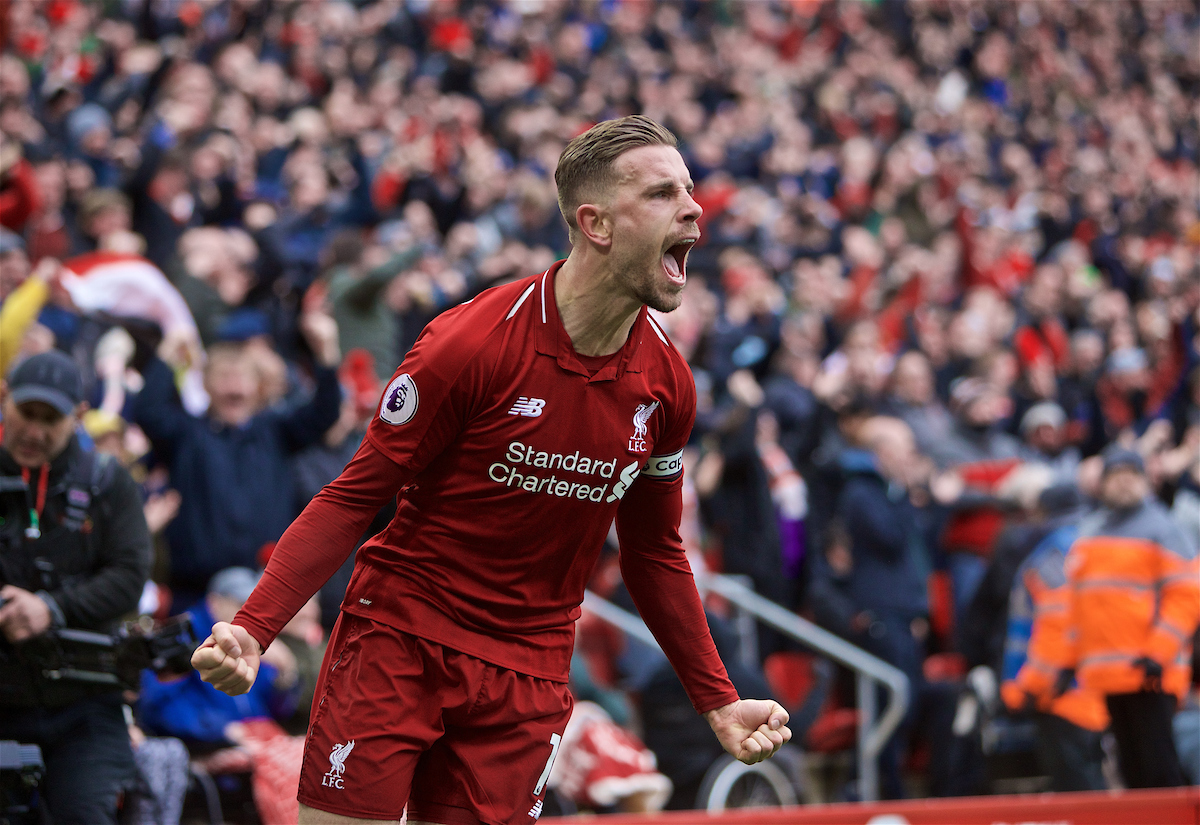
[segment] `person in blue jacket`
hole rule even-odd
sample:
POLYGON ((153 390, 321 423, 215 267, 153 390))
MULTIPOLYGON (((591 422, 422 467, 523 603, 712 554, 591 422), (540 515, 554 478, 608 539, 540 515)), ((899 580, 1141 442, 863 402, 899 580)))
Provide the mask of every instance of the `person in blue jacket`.
POLYGON ((266 407, 263 379, 246 344, 224 341, 209 348, 204 381, 212 402, 205 416, 193 416, 182 407, 171 368, 155 357, 143 368, 144 388, 131 403, 130 414, 168 463, 171 485, 182 495, 179 515, 166 528, 170 562, 169 582, 178 611, 189 608, 204 595, 206 583, 216 572, 230 566, 260 567, 258 556, 262 547, 278 539, 296 515, 290 456, 319 440, 338 418, 341 392, 336 372, 340 356, 336 323, 327 313, 309 312, 301 316, 301 328, 314 357, 315 392, 308 402, 295 406, 266 407))
MULTIPOLYGON (((150 670, 143 671, 137 710, 139 721, 146 731, 156 735, 176 737, 195 747, 230 745, 226 732, 228 724, 256 718, 286 719, 295 709, 300 690, 296 661, 285 644, 272 645, 264 657, 259 679, 248 693, 233 698, 201 680, 199 673, 193 670, 185 677, 163 681, 150 670)), ((245 567, 231 567, 217 573, 210 582, 205 599, 187 613, 197 638, 201 638, 216 621, 228 621, 234 617, 258 581, 259 574, 245 567)))
POLYGON ((933 756, 929 768, 932 795, 962 794, 975 780, 974 770, 956 764, 949 727, 953 714, 952 686, 925 680, 923 670, 929 626, 929 604, 926 581, 931 565, 930 553, 932 525, 925 508, 914 505, 922 456, 917 452, 912 431, 904 421, 880 415, 867 420, 861 431, 862 446, 845 449, 838 460, 845 479, 835 507, 835 522, 844 533, 843 561, 828 552, 818 560, 812 591, 818 616, 832 629, 905 673, 910 683, 910 706, 903 722, 879 755, 881 790, 887 799, 905 796, 900 760, 909 735, 917 731, 931 743, 933 756))

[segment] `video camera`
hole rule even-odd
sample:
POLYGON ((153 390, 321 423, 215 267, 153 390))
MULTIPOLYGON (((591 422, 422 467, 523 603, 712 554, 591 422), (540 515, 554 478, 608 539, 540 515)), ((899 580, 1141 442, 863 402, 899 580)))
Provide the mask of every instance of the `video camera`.
POLYGON ((139 689, 141 672, 148 668, 161 675, 185 675, 191 671, 190 658, 197 644, 189 619, 185 616, 173 617, 159 624, 146 615, 136 622, 127 623, 115 634, 69 629, 52 630, 5 652, 29 668, 35 681, 86 684, 134 690, 139 689))
POLYGON ((11 740, 2 740, 0 744, 0 825, 20 825, 42 821, 42 817, 38 816, 38 793, 45 769, 40 747, 35 744, 24 744, 11 740))

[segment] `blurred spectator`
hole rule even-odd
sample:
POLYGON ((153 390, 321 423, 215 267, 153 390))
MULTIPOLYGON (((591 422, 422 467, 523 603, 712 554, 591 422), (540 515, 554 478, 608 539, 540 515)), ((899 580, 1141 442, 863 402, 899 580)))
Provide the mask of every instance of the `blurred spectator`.
POLYGON ((1029 461, 1048 466, 1053 472, 1057 482, 1072 483, 1076 476, 1081 457, 1078 448, 1068 443, 1067 416, 1063 408, 1053 401, 1043 401, 1029 408, 1021 418, 1020 431, 1029 461))
POLYGON ((904 421, 913 432, 917 449, 928 454, 948 439, 953 424, 950 414, 935 393, 934 373, 928 357, 919 351, 914 350, 906 353, 897 360, 891 379, 891 393, 887 405, 889 412, 904 421))
POLYGON ((21 143, 11 135, 0 135, 0 228, 20 233, 31 218, 41 207, 41 194, 32 165, 24 158, 21 143))
POLYGON ((940 467, 953 467, 980 462, 1017 458, 1021 454, 1019 442, 1000 428, 1012 409, 1012 400, 985 378, 968 377, 957 380, 951 389, 950 409, 954 417, 954 423, 947 437, 936 441, 930 455, 940 467))
MULTIPOLYGON (((114 234, 131 232, 132 226, 132 207, 129 199, 121 190, 110 188, 90 188, 81 198, 78 210, 78 223, 81 234, 75 253, 80 254, 109 248, 114 234)), ((144 241, 146 235, 139 235, 144 241)), ((144 250, 133 250, 139 252, 144 250)))
POLYGON ((1002 698, 1012 713, 1033 713, 1038 730, 1037 753, 1041 768, 1051 779, 1051 791, 1105 790, 1106 784, 1100 767, 1103 760, 1101 737, 1109 722, 1103 696, 1074 682, 1064 685, 1056 684, 1060 671, 1069 664, 1072 627, 1068 610, 1069 595, 1065 566, 1068 550, 1079 535, 1080 503, 1072 486, 1049 487, 1039 498, 1039 509, 1052 515, 1046 526, 1049 530, 1015 572, 1007 608, 1006 642, 1003 649, 1002 698))
POLYGON ((383 380, 389 379, 402 358, 398 350, 401 338, 398 317, 385 299, 390 284, 421 257, 422 251, 416 246, 392 255, 377 247, 365 253, 361 232, 347 229, 335 237, 328 246, 323 280, 333 316, 338 324, 341 351, 346 352, 361 348, 372 356, 377 376, 383 380))
POLYGON ((1182 700, 1191 681, 1189 643, 1200 622, 1200 578, 1195 547, 1158 502, 1151 499, 1141 456, 1116 445, 1106 450, 1099 494, 1101 508, 1079 525, 1079 538, 1072 546, 1066 562, 1068 596, 1066 605, 1074 636, 1059 683, 1060 691, 1076 675, 1082 688, 1104 695, 1117 741, 1121 774, 1128 788, 1169 787, 1186 784, 1174 744, 1171 724, 1178 702, 1182 700))
MULTIPOLYGON (((890 799, 906 796, 900 769, 906 741, 919 721, 934 751, 948 756, 948 696, 936 696, 924 680, 923 664, 930 625, 926 578, 931 568, 931 551, 926 527, 910 500, 910 488, 918 483, 913 475, 918 463, 911 431, 901 420, 876 416, 863 425, 864 450, 847 450, 842 459, 847 479, 837 502, 837 518, 846 531, 848 546, 830 545, 820 572, 814 576, 814 595, 828 601, 814 606, 818 616, 836 617, 830 627, 904 672, 909 679, 912 700, 906 718, 880 754, 882 793, 890 799)), ((931 766, 934 794, 946 793, 947 770, 950 765, 931 766)))
MULTIPOLYGON (((271 399, 288 406, 305 380, 299 318, 320 303, 341 322, 342 351, 366 345, 384 378, 433 315, 490 285, 547 269, 564 244, 549 174, 565 141, 597 120, 642 110, 677 133, 705 212, 683 307, 663 321, 698 377, 705 488, 698 543, 711 553, 749 536, 767 538, 758 580, 771 587, 791 554, 774 550, 783 486, 771 486, 756 435, 763 408, 774 413, 778 445, 809 490, 804 542, 820 548, 842 486, 841 457, 868 416, 884 413, 903 419, 940 470, 925 486, 953 510, 939 549, 948 551, 960 623, 1006 525, 999 489, 1022 460, 1052 464, 1065 481, 1078 452, 1081 484, 1094 482, 1094 457, 1114 442, 1134 445, 1145 460, 1150 491, 1193 533, 1200 522, 1200 334, 1200 129, 1191 103, 1200 73, 1200 13, 1192 0, 872 3, 599 4, 330 2, 327 3, 8 3, 0 59, 0 223, 23 239, 30 268, 97 250, 144 257, 166 275, 185 301, 203 345, 248 337, 271 399), (762 388, 762 407, 727 429, 727 378, 745 369, 762 388), (420 250, 395 278, 375 269, 402 249, 420 250), (715 488, 746 505, 744 517, 712 501, 715 488), (251 317, 257 332, 233 331, 251 317)), ((17 303, 29 325, 0 324, 0 360, 60 346, 86 362, 127 301, 70 308, 50 275, 50 295, 31 278, 17 303)), ((201 368, 201 352, 166 334, 169 365, 201 368)), ((129 375, 97 392, 110 412, 139 379, 129 375)), ((181 389, 192 413, 206 406, 196 379, 181 389)), ((251 472, 245 486, 271 490, 270 476, 251 472)), ((13 287, 0 250, 0 294, 13 287)))
POLYGON ((941 537, 953 586, 954 616, 964 617, 986 571, 995 539, 1003 523, 1003 513, 996 498, 997 487, 1020 463, 1021 444, 1001 427, 1012 406, 1012 400, 991 382, 982 378, 966 377, 957 380, 952 387, 949 406, 956 419, 949 436, 934 446, 930 456, 940 467, 951 468, 960 480, 960 493, 954 496, 954 510, 941 537))
POLYGON ((167 528, 171 565, 169 583, 181 606, 189 605, 202 593, 206 582, 216 571, 235 564, 256 568, 260 547, 279 538, 296 513, 293 493, 294 479, 287 462, 288 456, 316 441, 338 418, 339 392, 335 368, 339 359, 336 325, 328 315, 309 314, 300 322, 314 354, 315 393, 308 402, 292 409, 268 408, 265 381, 246 345, 222 344, 209 348, 204 380, 212 403, 207 416, 192 416, 181 407, 171 370, 155 357, 143 368, 145 386, 132 403, 132 418, 145 432, 170 467, 171 484, 182 495, 179 515, 167 528))
MULTIPOLYGON (((167 682, 144 670, 136 710, 140 722, 145 731, 182 739, 194 756, 202 756, 199 769, 214 772, 225 770, 253 771, 252 788, 262 822, 295 822, 298 815, 296 792, 299 783, 301 738, 287 736, 275 720, 286 720, 295 713, 303 690, 301 670, 288 643, 272 644, 261 658, 259 678, 248 693, 232 698, 201 680, 197 672, 167 682)), ((228 567, 211 577, 204 600, 186 612, 197 639, 216 621, 232 620, 257 583, 260 574, 245 567, 228 567)))
POLYGON ((1073 479, 1057 488, 1057 495, 1044 496, 1054 483, 1053 473, 1044 465, 1028 464, 1008 476, 1002 484, 1002 495, 1007 506, 1004 526, 998 534, 984 575, 961 620, 960 647, 968 667, 987 666, 996 674, 1001 673, 1005 652, 1011 595, 1018 570, 1028 556, 1053 528, 1053 520, 1062 516, 1064 510, 1078 516, 1081 503, 1073 479))
POLYGON ((774 414, 779 430, 779 443, 795 468, 799 469, 809 464, 819 436, 818 418, 819 412, 818 402, 812 391, 812 384, 819 367, 819 360, 814 353, 786 344, 776 354, 771 373, 763 385, 765 407, 774 414))
MULTIPOLYGON (((756 591, 784 605, 793 601, 789 585, 795 580, 803 553, 802 519, 808 507, 802 481, 778 445, 778 427, 772 413, 763 409, 764 393, 750 370, 741 368, 730 375, 726 384, 728 399, 719 411, 715 426, 720 436, 720 473, 717 488, 701 499, 714 538, 719 538, 721 566, 725 573, 749 576, 756 591), (784 571, 790 571, 792 582, 785 578, 784 571)), ((761 642, 769 647, 775 644, 772 634, 764 629, 761 642)))
POLYGON ((44 259, 31 272, 23 241, 18 235, 0 226, 0 373, 6 374, 8 368, 27 347, 26 336, 33 326, 39 313, 51 297, 53 285, 59 280, 62 266, 54 259, 44 259))

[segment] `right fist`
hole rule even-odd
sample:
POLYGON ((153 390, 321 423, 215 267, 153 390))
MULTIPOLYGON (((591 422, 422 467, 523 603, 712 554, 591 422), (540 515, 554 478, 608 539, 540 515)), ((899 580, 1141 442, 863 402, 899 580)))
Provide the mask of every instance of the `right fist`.
POLYGON ((243 627, 223 622, 218 622, 213 626, 212 633, 196 650, 191 659, 192 666, 200 673, 202 680, 231 696, 243 694, 249 691, 258 673, 260 657, 258 644, 243 627))

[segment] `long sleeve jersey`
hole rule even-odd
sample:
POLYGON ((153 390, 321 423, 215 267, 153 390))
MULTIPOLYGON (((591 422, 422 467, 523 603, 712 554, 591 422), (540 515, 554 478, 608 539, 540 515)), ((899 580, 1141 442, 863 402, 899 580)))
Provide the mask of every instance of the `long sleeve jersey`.
POLYGON ((713 644, 678 531, 682 506, 682 455, 695 415, 695 387, 687 363, 643 308, 621 350, 594 374, 580 361, 560 320, 553 296, 557 265, 543 275, 495 288, 441 315, 428 325, 384 391, 379 410, 354 460, 313 501, 280 541, 260 584, 236 620, 263 646, 344 560, 379 507, 399 492, 398 511, 388 528, 361 547, 342 609, 375 620, 501 666, 539 678, 566 682, 583 591, 615 517, 625 582, 646 622, 672 662, 698 711, 707 711, 738 699, 713 644))

